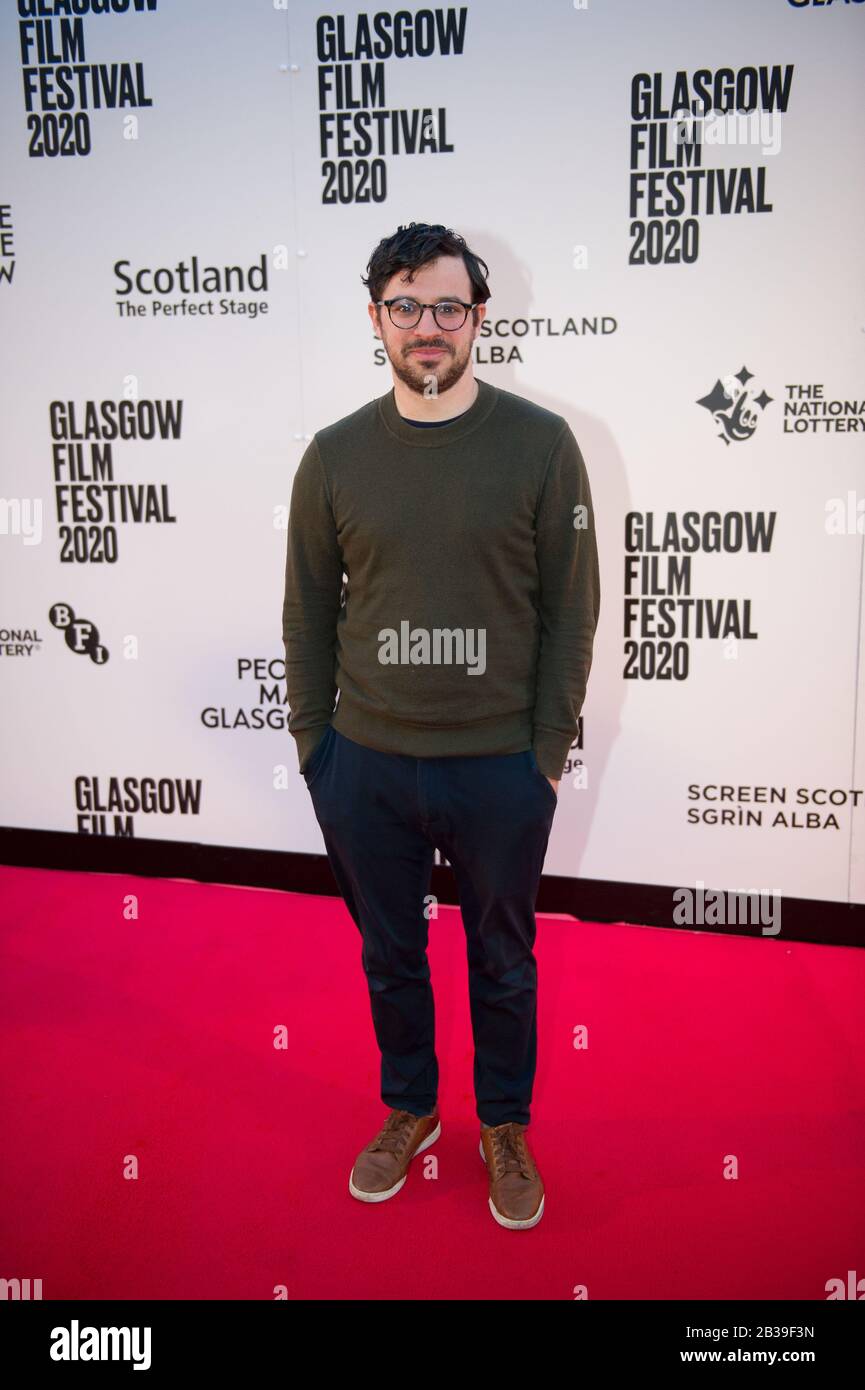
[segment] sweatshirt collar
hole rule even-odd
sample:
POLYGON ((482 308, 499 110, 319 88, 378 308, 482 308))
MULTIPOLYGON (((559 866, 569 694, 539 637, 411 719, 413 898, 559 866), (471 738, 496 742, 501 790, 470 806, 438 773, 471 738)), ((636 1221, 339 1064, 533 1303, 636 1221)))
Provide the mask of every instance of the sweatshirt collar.
POLYGON ((419 448, 440 448, 462 439, 474 431, 489 415, 495 406, 497 398, 497 388, 475 377, 478 389, 475 400, 469 408, 449 423, 430 429, 420 429, 406 421, 400 414, 396 405, 394 387, 378 401, 379 415, 389 433, 404 443, 419 448))

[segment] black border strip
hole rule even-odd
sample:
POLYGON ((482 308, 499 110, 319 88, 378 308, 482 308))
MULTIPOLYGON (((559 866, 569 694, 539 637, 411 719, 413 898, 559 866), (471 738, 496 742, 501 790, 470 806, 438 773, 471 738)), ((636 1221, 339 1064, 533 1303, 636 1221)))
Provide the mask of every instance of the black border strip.
MULTIPOLYGON (((76 833, 0 827, 0 863, 11 866, 173 878, 332 896, 339 896, 326 856, 214 845, 184 841, 94 836, 76 833)), ((682 926, 672 920, 674 887, 544 875, 537 898, 537 911, 569 914, 580 920, 640 925, 763 938, 758 924, 682 926)), ((865 905, 785 897, 782 902, 782 932, 768 940, 793 940, 840 946, 865 947, 865 905)), ((434 865, 431 890, 441 903, 458 904, 455 877, 449 865, 434 865)))

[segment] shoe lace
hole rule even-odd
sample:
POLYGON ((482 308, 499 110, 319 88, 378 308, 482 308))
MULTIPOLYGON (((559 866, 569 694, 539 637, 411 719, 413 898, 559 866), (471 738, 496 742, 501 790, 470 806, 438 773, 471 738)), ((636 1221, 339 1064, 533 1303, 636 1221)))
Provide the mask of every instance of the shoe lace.
POLYGON ((402 1110, 393 1110, 386 1123, 370 1147, 371 1151, 378 1150, 400 1153, 405 1144, 417 1117, 410 1112, 402 1110))
POLYGON ((534 1165, 528 1152, 522 1129, 515 1123, 493 1128, 489 1132, 492 1144, 492 1152, 495 1175, 499 1177, 508 1172, 518 1172, 527 1179, 534 1178, 534 1165))

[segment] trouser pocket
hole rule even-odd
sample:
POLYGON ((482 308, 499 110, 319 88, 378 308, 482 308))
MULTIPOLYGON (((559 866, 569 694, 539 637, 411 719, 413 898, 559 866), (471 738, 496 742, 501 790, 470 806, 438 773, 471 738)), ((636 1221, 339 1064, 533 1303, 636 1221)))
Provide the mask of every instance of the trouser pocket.
POLYGON ((541 781, 553 804, 557 806, 558 800, 558 795, 548 779, 538 766, 536 757, 533 747, 528 750, 531 768, 536 778, 541 781))
POLYGON ((318 774, 326 758, 329 749, 333 741, 334 733, 333 725, 329 725, 316 746, 309 761, 302 772, 309 787, 318 774))

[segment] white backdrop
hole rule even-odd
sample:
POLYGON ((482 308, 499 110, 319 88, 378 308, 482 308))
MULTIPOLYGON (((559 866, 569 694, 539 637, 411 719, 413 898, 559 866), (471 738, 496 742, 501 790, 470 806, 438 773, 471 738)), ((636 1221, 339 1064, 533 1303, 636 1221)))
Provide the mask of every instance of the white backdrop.
POLYGON ((638 883, 747 887, 834 901, 865 901, 862 717, 863 480, 861 79, 865 4, 804 5, 784 0, 589 0, 474 0, 460 6, 322 10, 305 0, 74 4, 23 2, 2 12, 0 287, 4 387, 0 636, 4 708, 2 820, 5 825, 324 853, 288 730, 280 626, 287 509, 293 472, 311 434, 393 384, 368 320, 361 276, 376 242, 412 219, 451 225, 491 267, 486 331, 476 344, 475 375, 552 408, 570 421, 589 468, 598 522, 602 580, 601 616, 580 741, 562 783, 545 872, 638 883), (702 81, 716 110, 728 91, 756 92, 757 115, 738 124, 711 116, 683 132, 701 139, 676 145, 670 105, 702 81), (670 636, 657 635, 662 597, 705 601, 722 618, 721 637, 694 636, 677 601, 670 636), (668 520, 696 516, 698 549, 670 549, 668 520), (689 200, 676 218, 663 157, 689 200), (128 438, 110 434, 121 403, 136 423, 128 438), (712 549, 713 516, 734 548, 712 549), (427 148, 404 150, 413 128, 427 148))

